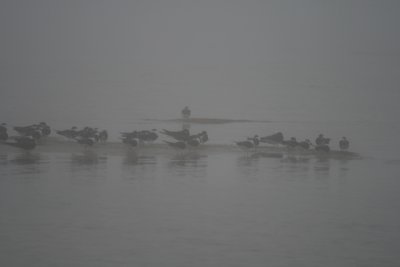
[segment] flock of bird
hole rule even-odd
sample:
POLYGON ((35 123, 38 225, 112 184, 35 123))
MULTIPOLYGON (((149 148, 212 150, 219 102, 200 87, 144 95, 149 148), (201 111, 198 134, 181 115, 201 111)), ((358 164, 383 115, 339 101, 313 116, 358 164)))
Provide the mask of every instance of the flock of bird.
POLYGON ((6 123, 2 123, 0 126, 0 142, 3 144, 27 150, 31 150, 35 148, 38 140, 51 134, 51 128, 44 122, 40 122, 39 124, 35 124, 27 126, 16 126, 12 128, 20 135, 11 138, 9 137, 6 123), (14 141, 9 142, 8 139, 12 139, 14 141))
MULTIPOLYGON (((52 132, 50 127, 44 122, 39 122, 41 123, 27 126, 16 126, 11 128, 19 135, 11 137, 8 134, 7 124, 3 122, 0 126, 0 143, 2 144, 19 148, 26 150, 31 150, 35 148, 40 139, 49 136, 52 132)), ((56 134, 68 139, 76 141, 76 142, 85 146, 92 146, 96 143, 103 143, 107 141, 108 137, 108 132, 105 130, 99 130, 98 128, 86 127, 79 129, 75 126, 68 129, 55 131, 56 134)), ((171 131, 164 129, 159 132, 167 137, 174 139, 174 141, 163 141, 174 148, 184 149, 188 147, 196 147, 208 141, 208 135, 206 131, 196 134, 190 134, 189 130, 185 129, 181 131, 171 131)), ((121 132, 121 139, 123 143, 132 147, 136 147, 147 143, 151 143, 158 139, 159 136, 156 129, 150 130, 152 131, 146 130, 127 132, 121 132)))
MULTIPOLYGON (((297 141, 296 137, 292 137, 288 140, 285 140, 283 134, 280 132, 274 134, 266 136, 261 138, 257 135, 248 138, 244 141, 235 142, 237 146, 238 146, 244 149, 254 149, 261 143, 259 142, 275 145, 282 145, 292 149, 297 148, 306 150, 315 149, 316 151, 329 152, 330 148, 329 144, 330 142, 330 138, 326 138, 323 134, 319 134, 315 141, 314 145, 308 138, 303 141, 297 141)), ((339 142, 339 147, 341 151, 345 151, 349 149, 350 143, 346 137, 342 137, 342 138, 339 142)))
MULTIPOLYGON (((196 134, 191 134, 188 129, 174 131, 163 129, 160 131, 154 129, 150 130, 144 130, 128 132, 121 132, 120 138, 124 144, 134 147, 151 143, 158 139, 158 132, 171 140, 162 140, 170 147, 180 150, 197 147, 207 142, 209 138, 206 130, 196 134)), ((329 142, 330 144, 330 138, 325 138, 321 133, 316 139, 314 144, 308 139, 301 141, 297 141, 295 137, 285 140, 282 133, 279 132, 274 134, 262 137, 257 135, 247 138, 247 140, 234 142, 237 146, 245 150, 250 150, 255 149, 262 143, 285 146, 291 149, 298 148, 306 150, 314 149, 315 151, 330 152, 329 142)), ((44 122, 27 126, 16 126, 12 129, 19 134, 17 136, 9 137, 6 123, 0 124, 0 143, 6 145, 28 150, 34 149, 39 140, 50 135, 52 131, 50 127, 44 122)), ((97 128, 87 127, 80 129, 73 127, 69 129, 54 131, 59 135, 85 146, 92 146, 97 142, 103 143, 107 141, 108 137, 108 132, 97 128)), ((348 150, 349 146, 349 142, 345 136, 339 142, 339 148, 343 151, 348 150)))

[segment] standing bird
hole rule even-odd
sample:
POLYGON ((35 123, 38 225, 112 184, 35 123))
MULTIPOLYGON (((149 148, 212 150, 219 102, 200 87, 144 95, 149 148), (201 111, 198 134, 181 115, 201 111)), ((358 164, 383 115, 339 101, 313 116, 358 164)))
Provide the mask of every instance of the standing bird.
POLYGON ((107 130, 102 130, 99 134, 99 141, 103 143, 107 141, 108 137, 108 133, 107 130))
POLYGON ((202 131, 200 134, 200 142, 202 143, 206 143, 209 139, 208 135, 206 131, 202 131))
POLYGON ((342 151, 344 151, 348 150, 349 146, 349 142, 346 137, 342 137, 342 138, 339 142, 339 146, 342 151))
POLYGON ((329 152, 330 150, 329 144, 330 140, 330 138, 326 138, 322 135, 324 134, 319 134, 315 141, 316 144, 315 149, 316 151, 329 152))

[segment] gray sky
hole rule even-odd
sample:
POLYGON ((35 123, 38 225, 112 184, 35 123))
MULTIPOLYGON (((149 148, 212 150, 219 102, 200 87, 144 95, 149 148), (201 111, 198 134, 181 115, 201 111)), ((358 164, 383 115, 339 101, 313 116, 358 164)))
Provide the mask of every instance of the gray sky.
POLYGON ((238 1, 204 0, 199 1, 181 0, 108 1, 94 0, 65 1, 49 0, 2 0, 0 11, 0 58, 0 110, 5 118, 24 116, 24 112, 54 119, 66 110, 71 113, 88 109, 88 116, 112 107, 116 116, 131 111, 143 117, 150 117, 151 107, 166 116, 174 116, 186 103, 206 117, 219 112, 215 117, 250 116, 289 119, 302 114, 306 116, 320 112, 322 117, 333 119, 355 111, 351 119, 384 118, 395 119, 398 112, 400 66, 399 1, 337 0, 333 1, 315 0, 238 1))

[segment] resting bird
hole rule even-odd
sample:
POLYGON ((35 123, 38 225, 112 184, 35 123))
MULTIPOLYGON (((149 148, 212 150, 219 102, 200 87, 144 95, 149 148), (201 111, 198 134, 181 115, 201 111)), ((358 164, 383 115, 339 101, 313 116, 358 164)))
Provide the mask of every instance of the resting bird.
POLYGON ((190 133, 188 129, 185 129, 181 131, 170 131, 163 129, 161 132, 161 133, 169 136, 177 140, 178 141, 187 141, 190 136, 190 133))
POLYGON ((243 149, 247 149, 246 150, 254 148, 259 145, 259 142, 258 135, 256 135, 252 138, 247 138, 249 139, 245 141, 241 141, 235 142, 237 146, 243 149))
POLYGON ((71 129, 63 130, 57 130, 56 133, 67 138, 72 139, 76 138, 77 137, 79 133, 77 129, 77 127, 72 127, 71 129))
POLYGON ((191 137, 187 142, 187 144, 193 147, 198 147, 200 144, 199 137, 191 137))
POLYGON ((281 144, 283 142, 284 138, 282 133, 280 132, 267 136, 263 137, 260 138, 260 142, 263 142, 271 144, 281 144))
POLYGON ((133 147, 137 147, 138 145, 138 141, 136 139, 132 138, 127 138, 129 139, 123 139, 123 143, 130 145, 133 147))
POLYGON ((31 150, 35 148, 36 146, 36 142, 33 138, 23 136, 25 137, 16 137, 14 138, 16 142, 5 142, 1 143, 3 144, 14 147, 19 148, 26 150, 31 150))
POLYGON ((137 133, 137 138, 138 136, 139 141, 144 142, 154 142, 158 137, 157 133, 156 132, 155 133, 156 129, 151 130, 153 131, 143 130, 137 133))

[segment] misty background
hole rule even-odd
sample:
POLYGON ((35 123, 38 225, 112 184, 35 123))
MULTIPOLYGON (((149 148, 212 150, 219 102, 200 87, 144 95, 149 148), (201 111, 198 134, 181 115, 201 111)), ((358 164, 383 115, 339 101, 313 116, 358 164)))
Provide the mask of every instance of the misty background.
POLYGON ((79 122, 92 121, 97 122, 118 121, 122 123, 135 119, 162 119, 179 117, 182 107, 188 105, 196 117, 269 120, 276 121, 372 121, 398 122, 399 106, 400 48, 399 21, 400 2, 387 0, 383 1, 319 1, 313 0, 291 1, 229 1, 213 0, 191 1, 186 0, 104 1, 2 0, 0 11, 0 112, 2 120, 9 123, 64 122, 66 127, 79 122))

